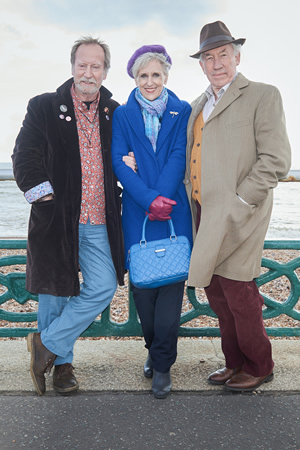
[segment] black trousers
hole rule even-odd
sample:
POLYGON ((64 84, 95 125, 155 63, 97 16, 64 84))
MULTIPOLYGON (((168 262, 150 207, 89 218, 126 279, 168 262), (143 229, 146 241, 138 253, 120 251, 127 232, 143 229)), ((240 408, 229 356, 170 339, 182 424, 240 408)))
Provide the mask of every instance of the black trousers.
POLYGON ((164 373, 168 372, 175 361, 177 356, 177 344, 180 320, 184 289, 184 282, 153 289, 140 289, 131 284, 131 288, 137 311, 140 319, 146 345, 144 346, 148 349, 153 362, 153 366, 156 371, 164 373))

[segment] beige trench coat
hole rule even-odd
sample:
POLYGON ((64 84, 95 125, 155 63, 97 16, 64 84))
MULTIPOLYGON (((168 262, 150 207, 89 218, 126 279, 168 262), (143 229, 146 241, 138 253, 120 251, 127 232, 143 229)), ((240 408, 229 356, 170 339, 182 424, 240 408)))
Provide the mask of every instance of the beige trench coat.
POLYGON ((248 281, 260 275, 262 250, 271 215, 273 199, 273 191, 279 179, 285 177, 290 167, 291 152, 285 125, 285 120, 281 97, 278 89, 272 86, 247 80, 243 75, 239 74, 225 93, 204 125, 201 147, 201 222, 197 235, 195 231, 196 209, 191 197, 190 158, 193 142, 193 125, 208 98, 203 94, 192 103, 192 112, 188 123, 187 160, 185 183, 193 214, 194 241, 188 282, 189 286, 204 287, 209 285, 214 273, 233 280, 248 281), (245 204, 238 198, 237 194, 249 204, 245 204))

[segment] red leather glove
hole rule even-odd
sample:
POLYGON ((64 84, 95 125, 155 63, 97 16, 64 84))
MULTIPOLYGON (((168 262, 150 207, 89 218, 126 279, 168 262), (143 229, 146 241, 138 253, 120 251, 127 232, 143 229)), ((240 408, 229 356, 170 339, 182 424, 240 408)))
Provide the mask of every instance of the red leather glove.
POLYGON ((177 202, 168 198, 161 196, 157 196, 151 204, 149 208, 149 219, 152 221, 156 220, 163 221, 167 220, 171 218, 170 214, 171 214, 173 207, 173 206, 177 204, 177 202))

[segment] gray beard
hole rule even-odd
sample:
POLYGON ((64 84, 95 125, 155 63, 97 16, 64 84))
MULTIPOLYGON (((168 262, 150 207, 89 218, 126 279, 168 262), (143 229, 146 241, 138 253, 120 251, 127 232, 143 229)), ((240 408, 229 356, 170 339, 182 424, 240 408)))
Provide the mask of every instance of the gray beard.
POLYGON ((79 83, 75 83, 76 88, 84 95, 89 95, 89 96, 97 93, 98 92, 98 88, 95 84, 91 84, 89 88, 87 87, 83 88, 83 86, 79 83))

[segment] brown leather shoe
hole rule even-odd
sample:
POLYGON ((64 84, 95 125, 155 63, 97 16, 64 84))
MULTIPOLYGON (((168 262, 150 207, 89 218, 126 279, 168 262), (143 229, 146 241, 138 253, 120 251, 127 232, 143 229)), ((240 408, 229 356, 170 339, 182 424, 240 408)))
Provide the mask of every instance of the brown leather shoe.
POLYGON ((213 385, 224 385, 226 382, 228 380, 234 375, 241 371, 241 367, 236 368, 232 369, 226 367, 222 369, 220 369, 209 375, 208 380, 209 383, 213 385))
POLYGON ((274 377, 273 372, 265 376, 261 377, 255 377, 249 374, 244 371, 241 371, 235 375, 231 378, 225 383, 225 389, 231 391, 244 392, 242 391, 248 392, 252 391, 256 389, 264 383, 272 381, 273 377, 274 377))
POLYGON ((53 386, 56 392, 63 394, 67 394, 79 390, 79 385, 73 372, 74 368, 69 362, 64 364, 55 366, 53 376, 53 386))
POLYGON ((41 340, 40 333, 30 333, 27 337, 27 346, 28 350, 31 354, 30 372, 33 383, 36 390, 39 395, 43 395, 46 391, 44 374, 50 371, 53 365, 56 355, 48 350, 43 344, 41 340))

